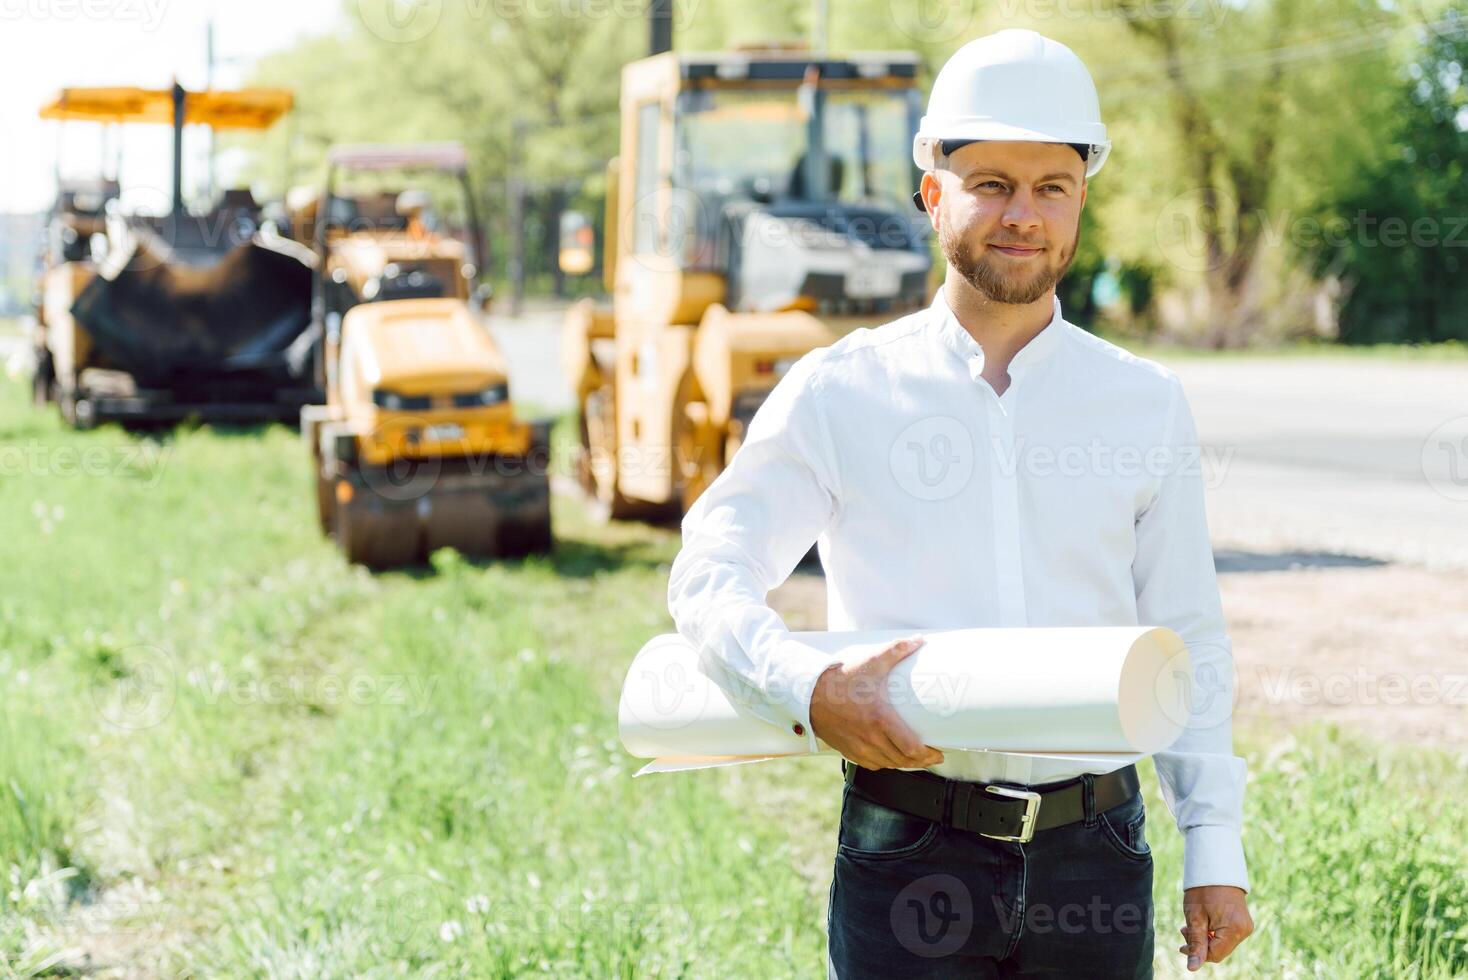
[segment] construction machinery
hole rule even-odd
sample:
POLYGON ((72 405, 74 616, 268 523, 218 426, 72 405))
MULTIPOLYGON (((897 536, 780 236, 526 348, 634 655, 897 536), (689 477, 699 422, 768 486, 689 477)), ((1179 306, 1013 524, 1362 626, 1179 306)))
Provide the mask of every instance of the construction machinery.
POLYGON ((753 415, 794 360, 858 327, 876 325, 923 306, 931 298, 928 223, 910 205, 918 176, 909 154, 921 108, 916 54, 901 52, 827 56, 788 46, 704 54, 665 52, 626 65, 621 79, 621 154, 608 165, 603 272, 611 308, 584 301, 571 309, 563 333, 563 362, 581 409, 581 478, 598 513, 611 517, 664 517, 685 512, 732 458, 753 415))
POLYGON ((510 397, 507 360, 482 321, 489 293, 474 286, 486 250, 461 145, 438 144, 336 146, 329 151, 326 185, 322 193, 294 202, 289 212, 292 236, 312 242, 318 259, 312 318, 324 339, 320 352, 326 400, 301 410, 301 431, 312 457, 320 522, 352 562, 379 569, 420 562, 438 547, 451 546, 470 557, 510 557, 550 549, 549 420, 518 419, 510 397), (462 213, 458 222, 440 220, 433 211, 434 192, 457 199, 462 213), (428 185, 404 187, 407 178, 428 185))
POLYGON ((105 236, 107 207, 119 197, 120 186, 116 180, 99 179, 58 181, 58 195, 46 219, 46 235, 39 298, 30 336, 34 345, 32 387, 34 404, 42 407, 58 396, 70 399, 75 389, 75 365, 77 348, 88 344, 86 336, 79 333, 71 320, 71 307, 76 297, 96 273, 90 244, 95 236, 105 236), (69 383, 58 385, 55 365, 60 358, 69 383))
POLYGON ((111 124, 169 124, 174 128, 172 201, 155 213, 125 213, 118 205, 123 191, 115 180, 62 181, 50 219, 50 240, 37 319, 34 389, 37 402, 55 401, 68 423, 85 428, 110 419, 129 424, 173 423, 190 416, 206 422, 252 422, 295 419, 301 406, 319 397, 310 372, 310 253, 262 227, 262 211, 248 189, 227 190, 206 212, 190 212, 184 207, 182 167, 184 125, 202 125, 218 130, 265 130, 292 107, 291 93, 274 89, 189 92, 177 85, 168 91, 131 88, 68 88, 40 110, 44 119, 111 124))

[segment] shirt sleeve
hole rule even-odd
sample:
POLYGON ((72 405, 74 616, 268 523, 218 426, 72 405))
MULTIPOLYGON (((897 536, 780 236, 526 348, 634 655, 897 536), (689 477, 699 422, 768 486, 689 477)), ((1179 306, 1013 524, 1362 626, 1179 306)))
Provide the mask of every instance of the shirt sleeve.
POLYGON ((1158 490, 1136 520, 1133 571, 1139 624, 1169 627, 1180 635, 1188 649, 1192 677, 1182 704, 1173 709, 1184 715, 1185 730, 1172 746, 1153 757, 1163 796, 1184 838, 1184 888, 1218 884, 1249 888, 1242 842, 1242 816, 1247 763, 1233 753, 1234 666, 1231 642, 1224 619, 1206 516, 1200 447, 1191 410, 1179 381, 1174 375, 1162 452, 1158 490))
POLYGON ((725 469, 699 497, 682 520, 682 546, 671 567, 667 602, 679 633, 699 650, 700 669, 732 697, 761 719, 806 737, 811 753, 819 749, 808 715, 816 679, 838 659, 793 638, 780 616, 766 604, 766 593, 783 583, 832 519, 838 497, 834 459, 815 371, 825 347, 801 357, 778 383, 751 420, 743 443, 725 469))

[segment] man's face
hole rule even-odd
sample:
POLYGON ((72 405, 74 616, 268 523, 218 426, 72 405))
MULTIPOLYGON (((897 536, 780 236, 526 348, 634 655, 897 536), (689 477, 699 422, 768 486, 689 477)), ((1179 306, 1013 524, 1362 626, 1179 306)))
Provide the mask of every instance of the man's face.
POLYGON ((1000 303, 1030 304, 1044 297, 1062 277, 1073 260, 1078 242, 1080 216, 1085 197, 1085 165, 1076 151, 1065 144, 985 141, 965 144, 948 157, 948 168, 923 175, 922 192, 945 259, 983 296, 1000 303))

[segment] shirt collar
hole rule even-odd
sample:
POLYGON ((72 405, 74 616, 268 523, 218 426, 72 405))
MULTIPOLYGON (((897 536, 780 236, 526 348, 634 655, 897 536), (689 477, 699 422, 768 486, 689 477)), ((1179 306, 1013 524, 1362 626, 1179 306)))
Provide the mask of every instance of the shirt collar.
MULTIPOLYGON (((946 301, 943 288, 939 286, 931 306, 931 323, 935 325, 941 342, 970 366, 970 373, 976 377, 981 373, 984 363, 984 353, 981 346, 956 318, 946 301)), ((1044 328, 1013 356, 1007 371, 1012 379, 1040 362, 1055 350, 1061 341, 1066 327, 1059 298, 1054 296, 1052 318, 1044 328)))

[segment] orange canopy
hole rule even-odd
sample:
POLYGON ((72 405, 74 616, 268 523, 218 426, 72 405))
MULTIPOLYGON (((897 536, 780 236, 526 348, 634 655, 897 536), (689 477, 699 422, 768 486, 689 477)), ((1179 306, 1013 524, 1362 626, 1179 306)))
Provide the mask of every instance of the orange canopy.
MULTIPOLYGON (((151 90, 132 87, 65 88, 40 110, 40 117, 49 119, 120 123, 151 123, 171 125, 173 121, 173 94, 171 90, 151 90)), ((293 106, 293 95, 289 90, 258 88, 231 91, 215 90, 185 93, 185 123, 206 125, 218 129, 258 130, 267 128, 293 106)))

